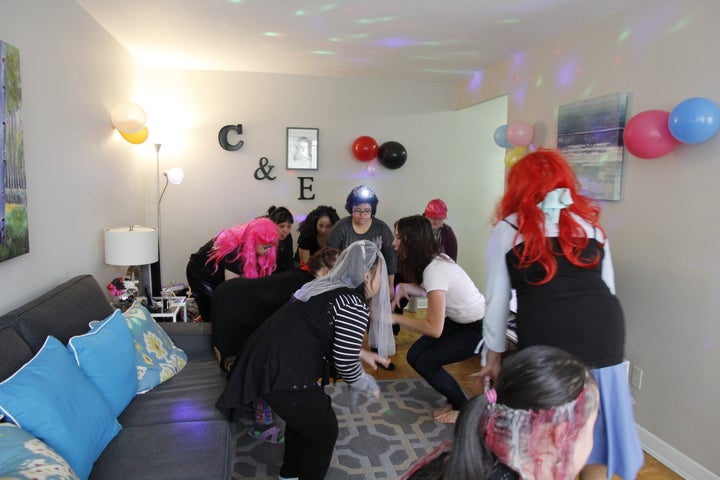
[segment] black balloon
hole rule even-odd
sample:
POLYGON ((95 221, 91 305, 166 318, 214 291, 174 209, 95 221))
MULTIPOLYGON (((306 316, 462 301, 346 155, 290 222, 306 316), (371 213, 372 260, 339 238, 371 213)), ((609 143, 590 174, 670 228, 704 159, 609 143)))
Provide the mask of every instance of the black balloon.
POLYGON ((404 165, 407 159, 407 152, 404 146, 398 142, 393 141, 389 141, 382 144, 379 148, 377 157, 380 164, 389 169, 398 169, 404 165))

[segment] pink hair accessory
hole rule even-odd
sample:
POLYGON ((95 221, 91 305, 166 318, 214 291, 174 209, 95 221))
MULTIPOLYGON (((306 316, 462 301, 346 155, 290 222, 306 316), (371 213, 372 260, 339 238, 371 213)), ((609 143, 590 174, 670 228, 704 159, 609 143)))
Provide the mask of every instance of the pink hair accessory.
POLYGON ((489 404, 493 404, 496 403, 497 399, 497 394, 495 389, 489 389, 485 394, 488 400, 489 404))

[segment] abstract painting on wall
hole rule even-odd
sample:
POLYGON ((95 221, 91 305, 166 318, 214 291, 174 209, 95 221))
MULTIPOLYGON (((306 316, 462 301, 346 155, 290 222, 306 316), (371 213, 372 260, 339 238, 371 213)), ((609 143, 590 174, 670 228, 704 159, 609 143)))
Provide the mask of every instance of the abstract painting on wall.
POLYGON ((623 92, 587 100, 559 106, 558 117, 558 133, 557 146, 572 166, 580 182, 583 194, 595 199, 619 201, 621 197, 621 186, 623 162, 623 131, 625 126, 627 94, 623 92))
POLYGON ((0 262, 25 254, 29 252, 29 244, 26 189, 22 122, 22 113, 19 49, 0 40, 0 83, 2 90, 0 97, 0 152, 2 159, 0 166, 0 176, 3 188, 0 188, 0 257, 0 262))

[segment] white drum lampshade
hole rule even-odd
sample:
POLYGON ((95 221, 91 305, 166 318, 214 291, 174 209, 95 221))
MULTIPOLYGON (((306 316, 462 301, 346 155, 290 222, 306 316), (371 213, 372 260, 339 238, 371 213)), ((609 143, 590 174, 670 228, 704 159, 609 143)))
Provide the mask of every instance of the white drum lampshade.
POLYGON ((133 266, 138 266, 150 264, 158 261, 158 230, 155 228, 139 226, 131 226, 129 227, 112 227, 104 229, 105 251, 105 262, 110 265, 133 266))

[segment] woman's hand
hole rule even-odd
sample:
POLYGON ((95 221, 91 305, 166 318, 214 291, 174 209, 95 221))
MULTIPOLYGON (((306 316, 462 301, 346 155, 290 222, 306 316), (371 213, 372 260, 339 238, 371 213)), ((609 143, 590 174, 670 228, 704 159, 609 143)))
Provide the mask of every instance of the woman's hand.
POLYGON ((373 370, 377 370, 379 364, 380 365, 386 368, 390 365, 390 359, 381 357, 377 353, 364 349, 360 350, 359 358, 373 370))
POLYGON ((492 388, 500 372, 501 366, 501 353, 488 350, 486 358, 486 365, 478 372, 471 374, 471 377, 476 379, 476 386, 482 386, 484 391, 492 388))

